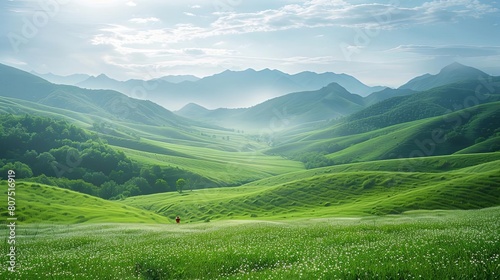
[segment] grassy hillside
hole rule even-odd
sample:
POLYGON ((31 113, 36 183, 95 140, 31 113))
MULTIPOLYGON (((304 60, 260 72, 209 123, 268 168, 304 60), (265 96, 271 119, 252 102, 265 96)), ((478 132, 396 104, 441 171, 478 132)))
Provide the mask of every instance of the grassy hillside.
MULTIPOLYGON (((15 193, 16 205, 16 216, 21 224, 34 223, 68 224, 83 223, 106 223, 110 222, 117 223, 167 223, 169 222, 165 217, 143 210, 122 204, 118 202, 109 201, 72 191, 45 185, 26 182, 17 182, 15 193)), ((3 200, 7 202, 7 186, 6 181, 1 181, 0 185, 4 191, 2 193, 3 200)), ((3 205, 0 209, 0 216, 4 217, 8 217, 7 209, 3 205)))
POLYGON ((162 107, 150 101, 134 99, 116 91, 106 90, 91 90, 79 88, 74 86, 58 85, 50 83, 38 77, 27 72, 22 71, 15 68, 0 64, 0 96, 19 99, 71 111, 98 116, 111 120, 125 120, 129 122, 136 123, 160 125, 167 125, 175 127, 190 126, 193 122, 176 115, 162 107))
POLYGON ((319 130, 314 133, 305 133, 294 139, 292 143, 277 146, 268 150, 268 154, 278 154, 291 156, 302 153, 313 152, 325 154, 327 158, 337 164, 342 163, 369 161, 381 159, 418 157, 442 155, 449 155, 455 153, 480 152, 491 152, 498 151, 499 142, 500 112, 496 109, 500 106, 500 102, 494 102, 476 106, 444 115, 395 125, 348 136, 335 136, 330 129, 319 130))
POLYGON ((233 185, 233 186, 276 175, 300 170, 304 169, 303 164, 299 162, 288 160, 278 156, 270 156, 262 153, 256 150, 250 151, 241 150, 231 151, 225 151, 214 149, 210 147, 189 146, 143 139, 141 143, 148 144, 143 147, 138 145, 133 148, 124 148, 116 146, 117 149, 122 151, 131 158, 143 164, 168 165, 184 169, 204 177, 222 186, 233 185))
POLYGON ((472 106, 492 102, 500 101, 500 88, 493 83, 500 81, 500 78, 494 78, 491 83, 493 89, 489 92, 480 92, 481 96, 475 92, 479 82, 477 81, 468 81, 447 85, 421 92, 408 95, 391 98, 368 107, 360 111, 350 115, 338 126, 331 127, 328 131, 329 136, 341 136, 357 134, 366 132, 398 124, 442 115, 472 106))
POLYGON ((483 155, 460 155, 421 159, 408 159, 406 163, 396 160, 338 166, 292 173, 256 181, 240 187, 208 190, 199 190, 182 194, 160 194, 127 198, 123 203, 136 207, 157 212, 172 218, 179 214, 187 221, 208 221, 214 219, 277 219, 305 217, 377 215, 401 213, 405 211, 421 209, 474 209, 500 205, 500 177, 498 167, 487 163, 499 161, 499 153, 483 155), (422 166, 422 169, 404 170, 407 166, 422 166), (473 171, 474 166, 483 166, 473 171))
POLYGON ((5 104, 0 108, 0 112, 23 115, 30 114, 66 120, 81 127, 92 133, 96 133, 98 138, 105 140, 114 147, 125 152, 142 165, 156 164, 173 166, 190 171, 206 178, 206 187, 236 185, 278 174, 303 169, 303 164, 278 157, 265 155, 259 151, 267 145, 262 142, 258 142, 245 134, 231 131, 205 127, 182 127, 160 126, 109 120, 103 117, 91 114, 77 113, 70 110, 56 108, 19 99, 0 97, 0 104, 5 104))

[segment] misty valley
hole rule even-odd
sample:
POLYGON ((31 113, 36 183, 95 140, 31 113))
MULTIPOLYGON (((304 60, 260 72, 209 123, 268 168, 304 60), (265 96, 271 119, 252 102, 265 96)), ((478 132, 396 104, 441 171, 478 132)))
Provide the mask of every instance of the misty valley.
POLYGON ((291 75, 277 70, 226 71, 202 78, 193 75, 169 76, 152 80, 115 80, 106 76, 37 74, 0 64, 0 182, 6 198, 0 209, 6 227, 1 230, 2 236, 11 237, 1 245, 7 259, 0 273, 2 279, 413 279, 496 279, 500 271, 500 109, 500 77, 454 62, 436 73, 416 77, 399 87, 369 86, 346 74, 303 72, 291 75))

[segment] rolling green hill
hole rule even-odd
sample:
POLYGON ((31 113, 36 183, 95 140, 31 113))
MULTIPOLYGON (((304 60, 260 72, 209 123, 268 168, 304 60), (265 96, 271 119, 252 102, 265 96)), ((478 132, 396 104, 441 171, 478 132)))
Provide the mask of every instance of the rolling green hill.
POLYGON ((396 89, 386 88, 386 89, 376 92, 375 92, 364 98, 364 102, 366 106, 369 106, 393 97, 403 96, 410 95, 415 93, 415 91, 408 89, 396 89))
MULTIPOLYGON (((15 196, 16 202, 16 216, 21 224, 34 223, 68 224, 83 223, 169 223, 169 220, 162 216, 147 211, 124 205, 118 202, 109 201, 80 193, 46 185, 26 182, 18 182, 16 186, 15 196)), ((7 209, 3 206, 0 209, 0 216, 4 217, 8 217, 7 209)), ((7 188, 6 181, 1 181, 0 185, 5 191, 7 188)))
POLYGON ((451 84, 425 91, 416 93, 409 95, 387 99, 358 112, 352 114, 345 118, 341 124, 321 133, 328 133, 328 137, 350 135, 365 132, 398 124, 431 117, 443 115, 450 112, 463 109, 480 104, 494 102, 500 100, 500 77, 496 77, 491 80, 490 89, 476 92, 477 87, 481 84, 476 80, 468 81, 451 84))
POLYGON ((175 151, 176 154, 168 152, 157 153, 149 148, 138 146, 128 148, 116 147, 117 149, 122 151, 131 158, 144 164, 168 165, 177 167, 192 172, 210 180, 217 184, 203 184, 207 187, 237 185, 272 176, 300 170, 304 168, 302 163, 295 161, 288 160, 278 156, 269 156, 257 150, 252 150, 224 151, 213 149, 209 147, 202 147, 188 146, 171 143, 167 143, 150 140, 142 140, 142 143, 147 143, 151 147, 156 147, 157 151, 175 151))
POLYGON ((500 158, 498 153, 475 155, 460 155, 414 159, 396 160, 344 165, 291 173, 260 180, 235 188, 200 190, 178 194, 160 194, 127 198, 122 202, 128 205, 156 212, 172 218, 179 214, 187 221, 208 221, 214 219, 277 219, 307 217, 375 215, 393 214, 420 209, 474 209, 499 205, 500 201, 500 177, 496 163, 500 158))
POLYGON ((443 115, 394 125, 361 133, 345 136, 336 136, 336 129, 342 129, 340 124, 330 129, 320 130, 315 132, 303 134, 300 139, 295 138, 291 143, 276 146, 268 150, 268 154, 279 154, 293 157, 298 154, 302 154, 310 152, 320 153, 335 163, 342 163, 368 161, 380 159, 417 157, 453 154, 462 151, 491 152, 498 151, 498 140, 500 114, 498 110, 499 102, 491 102, 443 115))
POLYGON ((478 92, 478 82, 469 80, 417 92, 410 90, 386 90, 366 98, 351 94, 335 83, 316 91, 292 93, 247 109, 211 111, 193 104, 185 110, 202 118, 231 118, 227 122, 256 129, 258 136, 240 128, 226 129, 177 116, 152 102, 131 99, 113 91, 86 90, 75 87, 54 85, 24 72, 0 65, 0 82, 8 85, 1 90, 0 112, 15 114, 30 114, 24 117, 5 115, 1 128, 3 145, 1 150, 0 169, 19 168, 40 184, 24 182, 19 184, 26 192, 19 197, 30 205, 20 205, 26 222, 54 221, 63 223, 120 221, 127 222, 164 222, 178 215, 188 222, 230 219, 272 219, 395 214, 417 209, 474 209, 500 205, 499 149, 500 145, 499 77, 491 77, 485 90, 478 92), (74 152, 82 160, 62 176, 54 176, 51 167, 65 161, 74 152), (111 202, 48 186, 54 185, 120 201, 111 202), (181 194, 174 192, 177 178, 189 179, 189 187, 181 194), (317 121, 344 116, 329 123, 317 121), (30 115, 50 116, 58 120, 34 117, 30 115), (93 214, 86 202, 98 208, 93 214), (43 210, 44 205, 54 207, 50 210, 43 210), (75 126, 59 120, 69 120, 75 126), (375 103, 364 109, 366 103, 375 103))

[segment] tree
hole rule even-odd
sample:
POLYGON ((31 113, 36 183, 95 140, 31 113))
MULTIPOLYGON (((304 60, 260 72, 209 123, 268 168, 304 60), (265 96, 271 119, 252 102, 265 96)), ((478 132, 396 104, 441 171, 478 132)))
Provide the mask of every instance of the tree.
POLYGON ((106 182, 110 180, 109 179, 104 173, 100 172, 86 172, 83 176, 83 180, 92 184, 96 186, 100 186, 106 182))
POLYGON ((125 183, 126 189, 130 191, 130 195, 132 196, 146 194, 151 194, 153 189, 149 184, 147 180, 141 177, 134 177, 125 183))
POLYGON ((56 166, 57 168, 56 162, 54 156, 48 152, 43 152, 36 157, 37 162, 34 166, 33 174, 34 173, 38 175, 44 174, 49 175, 49 174, 53 176, 56 175, 57 177, 56 171, 58 173, 61 171, 56 168, 53 167, 56 166))
POLYGON ((182 193, 183 189, 186 184, 186 180, 181 178, 176 181, 177 192, 182 193))
MULTIPOLYGON (((13 163, 8 163, 4 165, 0 168, 0 172, 1 172, 0 176, 5 176, 5 178, 8 171, 9 170, 14 170, 16 174, 16 178, 29 178, 33 176, 33 172, 29 166, 21 162, 17 162, 13 163)), ((0 160, 0 165, 2 165, 2 163, 0 160)))
POLYGON ((119 186, 113 181, 108 181, 104 183, 103 183, 100 188, 99 191, 99 195, 100 197, 105 199, 109 199, 119 194, 118 192, 119 190, 119 186))
POLYGON ((167 192, 169 190, 169 186, 167 182, 163 179, 157 179, 154 185, 154 189, 153 191, 154 193, 158 193, 167 192))

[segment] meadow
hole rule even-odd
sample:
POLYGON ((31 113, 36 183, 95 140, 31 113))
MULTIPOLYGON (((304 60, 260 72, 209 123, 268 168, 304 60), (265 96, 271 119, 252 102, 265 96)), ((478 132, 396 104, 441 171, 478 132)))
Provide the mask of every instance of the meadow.
POLYGON ((476 209, 500 205, 500 177, 498 171, 499 152, 469 155, 457 155, 421 158, 389 160, 349 164, 292 172, 262 179, 237 187, 186 191, 182 194, 176 193, 165 193, 127 198, 121 202, 132 207, 154 212, 172 219, 180 214, 186 222, 193 222, 232 219, 255 219, 278 220, 293 218, 324 217, 336 217, 397 214, 410 210, 423 209, 476 209))
MULTIPOLYGON (((141 103, 125 114, 111 115, 103 104, 107 99, 105 92, 91 103, 79 98, 69 98, 56 91, 56 104, 65 104, 61 108, 5 97, 0 98, 1 112, 12 114, 27 113, 68 120, 91 133, 94 146, 75 152, 83 163, 67 159, 74 153, 60 147, 28 152, 39 144, 30 130, 11 130, 12 124, 0 129, 23 137, 6 138, 12 146, 0 163, 34 162, 44 151, 55 157, 44 164, 31 164, 31 171, 51 177, 50 163, 65 162, 69 168, 65 178, 51 182, 46 180, 30 181, 34 176, 19 176, 16 192, 16 242, 17 272, 9 274, 6 261, 1 263, 0 279, 500 279, 500 196, 498 102, 453 112, 444 116, 420 114, 420 110, 407 111, 405 106, 390 116, 378 116, 371 107, 366 117, 343 124, 342 120, 274 131, 271 124, 256 135, 247 135, 245 126, 226 129, 180 118, 150 103, 141 103), (436 128, 446 134, 448 142, 434 144, 423 150, 419 144, 429 139, 436 128), (79 193, 71 190, 86 190, 84 184, 68 184, 69 180, 81 177, 94 185, 96 192, 79 193), (190 180, 190 187, 179 193, 165 185, 168 178, 172 187, 182 177, 190 180), (113 159, 122 172, 117 176, 103 159, 113 159), (177 215, 181 216, 182 224, 173 223, 177 215), (123 182, 104 186, 113 179, 123 182), (164 190, 153 195, 152 187, 164 190), (30 145, 19 148, 27 138, 30 145), (113 199, 106 200, 91 195, 113 199)), ((5 257, 10 251, 8 227, 2 226, 0 232, 4 238, 0 245, 5 257)), ((9 214, 4 203, 0 208, 1 223, 6 223, 9 214)), ((74 144, 55 137, 65 132, 56 133, 44 128, 40 132, 54 135, 53 140, 74 144)), ((86 138, 73 137, 75 147, 81 147, 86 138)), ((6 181, 0 182, 6 196, 6 181)))
MULTIPOLYGON (((18 229, 18 271, 9 275, 5 268, 7 262, 1 262, 0 279, 499 279, 500 268, 500 207, 479 210, 455 211, 413 211, 398 215, 376 217, 305 219, 280 221, 236 220, 189 224, 110 224, 106 223, 59 225, 45 223, 21 224, 18 229)), ((6 253, 8 249, 7 242, 1 242, 2 252, 6 253)), ((6 230, 3 226, 1 235, 6 236, 6 230)))

